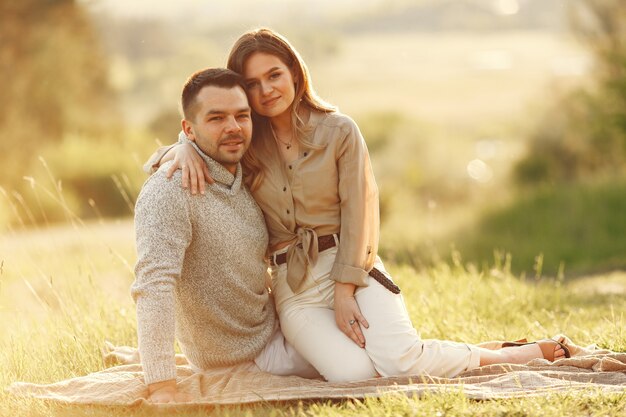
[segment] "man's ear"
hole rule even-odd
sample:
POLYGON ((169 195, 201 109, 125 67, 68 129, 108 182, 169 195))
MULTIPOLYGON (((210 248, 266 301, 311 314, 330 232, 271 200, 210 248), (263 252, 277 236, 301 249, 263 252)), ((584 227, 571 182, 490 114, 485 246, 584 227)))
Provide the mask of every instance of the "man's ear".
POLYGON ((187 120, 186 119, 182 119, 181 123, 183 131, 189 140, 195 142, 195 133, 194 133, 192 124, 187 120))

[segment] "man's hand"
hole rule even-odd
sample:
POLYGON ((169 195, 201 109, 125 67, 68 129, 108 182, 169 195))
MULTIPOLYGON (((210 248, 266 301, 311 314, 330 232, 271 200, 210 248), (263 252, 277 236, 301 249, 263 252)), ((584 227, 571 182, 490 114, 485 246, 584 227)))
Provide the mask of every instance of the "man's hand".
POLYGON ((172 380, 163 381, 151 384, 148 385, 149 396, 148 397, 149 402, 158 404, 169 403, 177 403, 190 402, 192 399, 189 394, 177 391, 176 380, 172 379, 172 380))
POLYGON ((334 293, 334 306, 336 323, 340 329, 358 345, 363 348, 365 347, 365 339, 360 326, 369 327, 368 323, 361 313, 354 295, 356 288, 354 284, 336 282, 334 293))

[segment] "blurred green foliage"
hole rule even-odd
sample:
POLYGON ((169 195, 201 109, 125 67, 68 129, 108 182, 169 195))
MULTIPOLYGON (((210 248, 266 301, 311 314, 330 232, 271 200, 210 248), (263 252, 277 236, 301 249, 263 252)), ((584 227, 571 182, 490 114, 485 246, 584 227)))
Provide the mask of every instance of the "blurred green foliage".
POLYGON ((403 115, 396 112, 384 112, 382 113, 372 113, 360 116, 358 125, 367 143, 368 150, 371 154, 375 154, 381 151, 402 134, 403 124, 407 123, 406 119, 403 115))
POLYGON ((527 156, 518 163, 515 170, 516 179, 523 184, 535 184, 545 182, 575 181, 592 175, 617 176, 626 174, 626 3, 620 0, 584 0, 571 6, 571 18, 575 34, 584 42, 595 58, 594 79, 592 84, 559 98, 538 123, 530 139, 530 148, 527 156))
POLYGON ((159 112, 150 122, 147 127, 150 135, 165 144, 175 142, 181 129, 181 115, 178 110, 169 108, 171 109, 165 109, 159 112))
MULTIPOLYGON (((364 50, 350 50, 350 40, 337 24, 321 31, 318 20, 289 22, 279 28, 301 52, 315 74, 324 74, 324 79, 364 72, 358 84, 344 84, 349 95, 360 96, 357 86, 372 87, 372 101, 353 114, 368 144, 379 188, 382 225, 381 254, 388 258, 421 265, 449 252, 448 241, 464 246, 461 253, 466 260, 482 263, 491 258, 494 248, 512 252, 516 271, 531 269, 536 256, 543 252, 546 273, 554 273, 563 260, 569 273, 621 266, 613 250, 623 250, 622 201, 610 191, 612 181, 622 191, 626 150, 626 6, 617 0, 581 1, 571 12, 576 31, 596 57, 593 82, 558 98, 540 119, 522 122, 535 124, 527 155, 514 168, 514 178, 525 187, 510 187, 508 151, 518 139, 520 127, 497 128, 498 120, 487 119, 468 125, 452 117, 437 125, 432 119, 419 120, 419 111, 406 106, 396 111, 377 102, 377 89, 389 83, 389 76, 403 61, 382 60, 375 78, 368 78, 357 57, 369 54, 369 43, 364 50), (468 162, 480 157, 475 145, 485 139, 504 144, 492 160, 484 159, 493 173, 493 181, 482 183, 468 176, 468 162), (319 70, 331 60, 344 61, 343 73, 325 74, 319 70), (575 243, 582 226, 593 247, 582 251, 575 243), (491 208, 474 229, 465 228, 478 218, 478 208, 491 208), (590 178, 603 186, 579 184, 590 178), (589 202, 589 196, 599 199, 601 208, 589 202), (509 203, 504 209, 494 210, 506 199, 509 203)), ((232 41, 247 27, 225 24, 208 27, 196 32, 185 26, 152 19, 120 19, 109 16, 88 16, 76 0, 26 0, 19 2, 0 1, 0 161, 0 226, 9 222, 29 226, 76 218, 125 216, 132 213, 134 200, 146 175, 139 168, 158 143, 173 143, 180 128, 180 116, 174 106, 184 79, 197 68, 222 64, 232 41)), ((420 93, 439 95, 442 87, 437 87, 420 93)), ((403 20, 409 15, 399 11, 391 17, 403 20)), ((425 14, 421 8, 407 5, 407 10, 425 14)), ((334 99, 332 88, 325 94, 334 99)))
POLYGON ((0 174, 5 181, 15 184, 15 178, 11 178, 15 168, 29 162, 33 153, 44 144, 60 143, 68 132, 89 135, 94 135, 111 130, 111 124, 116 122, 116 109, 113 95, 108 87, 106 55, 99 49, 99 41, 82 9, 73 0, 24 0, 17 2, 1 1, 0 6, 0 101, 3 107, 0 113, 0 130, 3 139, 0 143, 0 153, 6 163, 0 164, 0 174))
MULTIPOLYGON (((537 274, 575 276, 603 271, 626 268, 626 238, 626 181, 611 181, 595 183, 578 183, 542 187, 522 195, 511 204, 504 207, 487 211, 476 225, 460 233, 453 243, 465 260, 478 264, 487 270, 495 258, 510 254, 512 271, 533 276, 537 274)), ((449 253, 451 247, 441 244, 439 250, 443 253, 449 253)))
MULTIPOLYGON (((68 142, 80 137, 85 152, 78 155, 78 161, 95 160, 102 157, 98 150, 98 141, 103 140, 121 143, 122 139, 115 97, 108 83, 108 61, 99 44, 99 39, 83 9, 72 0, 25 0, 16 2, 0 1, 0 102, 3 106, 0 112, 0 176, 9 205, 20 206, 25 212, 27 207, 39 205, 28 190, 33 181, 24 181, 24 177, 32 178, 41 165, 38 158, 48 151, 66 149, 68 142)), ((107 177, 97 177, 93 173, 72 182, 69 177, 62 176, 69 194, 79 195, 87 187, 94 189, 102 188, 107 177)), ((58 168, 73 164, 68 158, 59 158, 58 168)), ((43 220, 37 211, 30 216, 35 220, 43 220)), ((60 216, 51 213, 48 219, 60 216)))
POLYGON ((514 166, 514 177, 522 186, 516 198, 504 208, 489 210, 473 228, 463 231, 447 242, 455 242, 466 260, 488 266, 494 256, 510 253, 514 272, 578 275, 605 270, 626 268, 625 254, 626 250, 626 149, 626 3, 619 0, 585 0, 570 5, 570 16, 574 32, 584 43, 595 59, 592 82, 557 98, 537 122, 530 137, 528 154, 514 166))

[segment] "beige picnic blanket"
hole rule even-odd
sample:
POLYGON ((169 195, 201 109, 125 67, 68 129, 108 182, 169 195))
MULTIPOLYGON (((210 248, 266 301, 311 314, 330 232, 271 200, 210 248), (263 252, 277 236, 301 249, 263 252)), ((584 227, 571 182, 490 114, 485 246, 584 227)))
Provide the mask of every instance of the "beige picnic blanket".
MULTIPOLYGON (((542 359, 537 359, 525 365, 496 365, 481 367, 452 379, 431 377, 386 377, 348 383, 332 383, 295 377, 281 377, 262 372, 251 372, 243 367, 232 367, 200 373, 194 373, 182 355, 177 356, 177 377, 180 388, 193 396, 192 405, 243 404, 256 402, 325 399, 342 399, 376 397, 391 393, 418 395, 436 392, 460 392, 472 399, 493 399, 543 395, 557 391, 619 392, 626 393, 626 353, 617 353, 604 350, 593 350, 568 359, 562 359, 551 363, 542 359)), ((123 363, 94 373, 46 385, 21 382, 13 383, 8 389, 10 393, 72 404, 111 405, 135 405, 147 403, 147 388, 143 381, 142 369, 136 349, 127 347, 114 347, 108 343, 104 356, 106 364, 123 363)))

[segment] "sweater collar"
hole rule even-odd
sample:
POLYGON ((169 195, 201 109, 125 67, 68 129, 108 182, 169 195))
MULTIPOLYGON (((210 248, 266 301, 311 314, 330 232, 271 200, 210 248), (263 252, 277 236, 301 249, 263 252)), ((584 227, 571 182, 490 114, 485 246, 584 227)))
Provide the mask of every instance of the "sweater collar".
POLYGON ((229 172, 224 166, 207 155, 199 148, 195 142, 190 141, 191 144, 207 164, 209 169, 209 172, 214 181, 224 186, 229 189, 231 194, 237 193, 241 187, 242 183, 242 168, 240 163, 238 163, 236 171, 234 175, 229 172))

